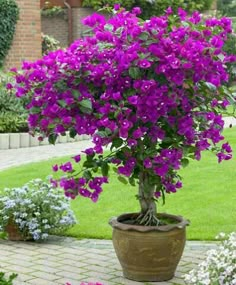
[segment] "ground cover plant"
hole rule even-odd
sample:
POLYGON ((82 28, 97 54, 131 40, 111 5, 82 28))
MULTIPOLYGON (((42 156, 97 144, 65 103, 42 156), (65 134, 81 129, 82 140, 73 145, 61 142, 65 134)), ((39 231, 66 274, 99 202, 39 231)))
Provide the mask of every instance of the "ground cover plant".
MULTIPOLYGON (((170 212, 174 214, 186 216, 190 219, 191 225, 188 229, 188 239, 197 240, 213 240, 218 233, 222 231, 229 233, 235 230, 235 224, 236 208, 235 210, 236 199, 234 192, 236 185, 236 181, 231 178, 236 177, 235 158, 221 164, 216 164, 214 155, 208 152, 203 155, 203 159, 199 162, 195 161, 190 161, 189 167, 182 170, 181 175, 183 176, 184 186, 174 197, 172 195, 168 196, 168 202, 164 207, 160 201, 158 209, 162 212, 170 212), (202 223, 207 219, 208 223, 202 223)), ((72 207, 79 222, 80 223, 64 234, 79 238, 106 238, 111 239, 111 231, 108 222, 109 218, 117 215, 123 212, 138 211, 138 201, 133 198, 136 193, 136 187, 128 186, 124 186, 117 179, 115 175, 111 175, 110 182, 105 188, 99 202, 94 204, 87 200, 82 201, 82 197, 76 199, 72 201, 72 207)), ((29 180, 38 177, 44 178, 52 173, 51 165, 65 163, 69 157, 64 157, 17 167, 0 172, 0 188, 9 187, 21 186, 29 180)), ((224 130, 224 135, 226 139, 232 146, 234 151, 236 151, 236 128, 224 130)))

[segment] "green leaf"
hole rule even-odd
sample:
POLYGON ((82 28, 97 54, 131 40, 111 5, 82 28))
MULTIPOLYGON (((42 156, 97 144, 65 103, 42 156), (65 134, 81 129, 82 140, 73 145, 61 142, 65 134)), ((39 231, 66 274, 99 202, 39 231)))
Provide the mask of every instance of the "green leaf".
POLYGON ((57 139, 58 135, 53 133, 49 135, 48 138, 49 143, 55 145, 55 143, 57 139))
POLYGON ((144 41, 147 41, 150 36, 148 32, 142 32, 139 36, 140 39, 144 41))
POLYGON ((32 107, 30 110, 31 115, 32 114, 35 114, 40 113, 40 107, 32 107))
POLYGON ((73 90, 71 91, 74 98, 77 99, 81 96, 81 93, 77 90, 73 90))
POLYGON ((162 196, 161 194, 162 200, 162 205, 165 205, 165 192, 163 188, 161 190, 162 196))
POLYGON ((181 161, 181 163, 183 167, 187 167, 189 163, 189 160, 187 158, 183 158, 181 161))
POLYGON ((92 178, 92 174, 91 171, 87 170, 85 170, 83 174, 83 176, 86 180, 90 180, 92 178))
POLYGON ((99 137, 103 138, 107 137, 107 134, 105 130, 104 131, 100 131, 96 132, 96 135, 101 136, 99 137))
POLYGON ((113 141, 110 149, 112 150, 114 148, 118 148, 122 146, 123 142, 124 141, 120 138, 115 138, 113 141))
POLYGON ((80 109, 83 113, 90 114, 92 113, 92 104, 91 100, 87 99, 83 99, 83 100, 79 102, 80 108, 80 109))
POLYGON ((134 177, 132 175, 130 178, 129 176, 129 180, 128 178, 130 185, 135 186, 136 186, 134 177))
POLYGON ((69 130, 69 134, 70 138, 75 138, 76 134, 77 136, 77 132, 74 128, 69 130))
POLYGON ((136 79, 140 78, 141 73, 139 68, 137 67, 130 67, 128 71, 130 76, 132 77, 130 78, 136 79))
POLYGON ((58 104, 62 107, 64 108, 68 106, 67 105, 65 101, 63 100, 58 100, 58 104))
POLYGON ((88 168, 92 168, 97 166, 97 163, 93 160, 87 161, 89 160, 85 161, 83 164, 83 167, 88 168))
POLYGON ((118 180, 122 183, 126 185, 128 184, 128 183, 127 179, 122 176, 118 176, 118 180))
POLYGON ((101 169, 103 177, 104 176, 108 176, 109 168, 109 166, 107 162, 102 162, 101 169))
POLYGON ((104 27, 105 30, 108 31, 112 32, 114 28, 114 26, 110 24, 106 24, 104 27))

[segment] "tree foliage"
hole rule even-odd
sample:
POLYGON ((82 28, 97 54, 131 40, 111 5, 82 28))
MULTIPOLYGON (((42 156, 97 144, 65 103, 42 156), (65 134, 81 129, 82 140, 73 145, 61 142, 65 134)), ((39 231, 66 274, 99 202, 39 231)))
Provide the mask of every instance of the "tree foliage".
POLYGON ((1 0, 0 3, 0 67, 1 67, 11 45, 15 31, 15 29, 19 14, 19 9, 15 1, 16 0, 1 0))

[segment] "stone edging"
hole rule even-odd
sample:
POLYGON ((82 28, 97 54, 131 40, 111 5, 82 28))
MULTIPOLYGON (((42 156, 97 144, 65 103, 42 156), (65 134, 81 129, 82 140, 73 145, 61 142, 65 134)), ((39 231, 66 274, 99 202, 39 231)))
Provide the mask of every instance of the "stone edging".
MULTIPOLYGON (((21 148, 38 146, 43 145, 48 145, 49 143, 47 139, 41 142, 39 142, 38 137, 33 137, 31 136, 27 133, 3 133, 5 134, 0 134, 0 150, 15 149, 21 148)), ((60 135, 57 140, 56 143, 67 143, 85 140, 89 140, 90 136, 84 135, 80 136, 76 136, 75 139, 70 138, 68 132, 66 136, 62 136, 60 135)))

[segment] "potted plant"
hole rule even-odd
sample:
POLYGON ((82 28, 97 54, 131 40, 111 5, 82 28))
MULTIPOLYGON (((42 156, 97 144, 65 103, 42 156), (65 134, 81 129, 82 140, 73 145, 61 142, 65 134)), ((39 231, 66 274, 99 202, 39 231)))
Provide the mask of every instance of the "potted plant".
POLYGON ((29 182, 22 187, 14 188, 11 189, 7 188, 2 191, 0 197, 0 229, 7 232, 9 240, 44 240, 48 238, 49 234, 55 234, 67 229, 75 223, 75 217, 70 207, 69 200, 63 195, 63 191, 60 189, 52 187, 52 185, 45 182, 40 179, 36 179, 29 182))
MULTIPOLYGON (((58 135, 69 129, 70 136, 87 134, 93 137, 94 147, 85 150, 86 158, 79 171, 69 162, 62 165, 53 167, 54 171, 62 170, 65 174, 60 181, 66 196, 74 198, 79 195, 96 202, 102 192, 102 185, 108 182, 108 173, 114 170, 120 181, 138 188, 137 198, 140 203, 140 212, 123 215, 109 222, 113 227, 113 242, 125 276, 130 279, 141 281, 160 281, 172 278, 184 247, 185 239, 185 227, 189 222, 178 216, 157 213, 156 202, 162 199, 164 203, 166 194, 175 193, 182 185, 178 170, 188 164, 190 159, 200 160, 202 151, 207 150, 215 152, 220 162, 231 158, 231 148, 227 142, 219 144, 224 138, 221 133, 224 125, 221 113, 234 98, 224 84, 228 79, 225 64, 236 59, 227 55, 221 50, 231 31, 231 22, 228 18, 202 20, 200 14, 195 12, 189 17, 183 9, 178 9, 178 16, 173 14, 171 8, 167 9, 166 14, 160 17, 155 17, 143 22, 138 16, 141 12, 138 7, 129 12, 115 5, 114 15, 107 20, 102 15, 94 14, 84 19, 83 23, 91 27, 92 34, 73 43, 68 49, 51 53, 34 63, 23 63, 23 73, 16 73, 16 94, 21 97, 27 95, 30 99, 28 106, 30 113, 28 121, 32 132, 40 132, 43 137, 48 137, 50 142, 54 143, 58 135), (109 146, 110 152, 104 152, 103 146, 109 146)), ((75 163, 80 163, 80 154, 74 157, 75 163)))

